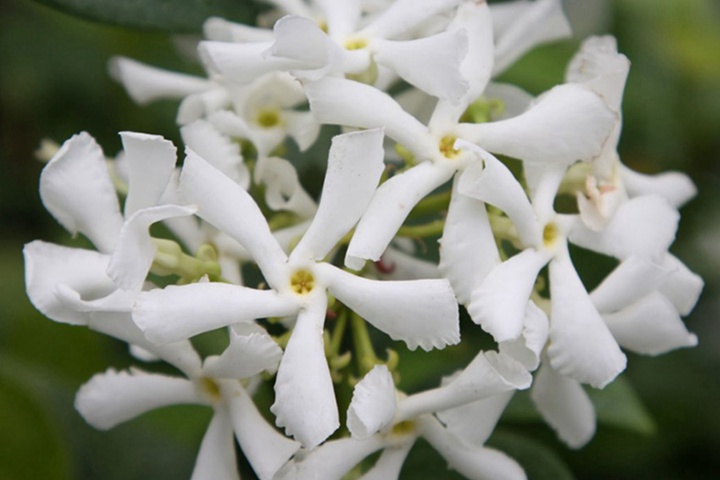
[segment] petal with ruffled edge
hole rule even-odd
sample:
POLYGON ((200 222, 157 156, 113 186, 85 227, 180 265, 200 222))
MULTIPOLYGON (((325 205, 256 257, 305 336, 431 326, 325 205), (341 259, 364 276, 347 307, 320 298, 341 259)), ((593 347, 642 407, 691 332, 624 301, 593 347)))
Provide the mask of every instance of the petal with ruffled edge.
POLYGON ((329 480, 339 480, 366 457, 384 447, 385 442, 377 435, 364 440, 358 440, 351 438, 346 438, 330 441, 310 452, 301 451, 296 457, 285 465, 274 478, 274 480, 314 480, 318 479, 329 480))
POLYGON ((149 232, 149 228, 152 224, 169 218, 192 215, 197 210, 193 207, 187 207, 172 205, 163 205, 139 210, 128 219, 123 226, 108 266, 108 275, 122 288, 128 291, 140 289, 148 273, 156 253, 156 249, 149 232))
POLYGON ((347 426, 353 438, 360 440, 365 439, 387 427, 392 422, 396 408, 396 397, 394 381, 391 374, 385 365, 376 365, 355 387, 350 405, 347 412, 347 426))
POLYGON ((490 271, 500 264, 500 258, 488 218, 485 204, 473 198, 459 194, 458 189, 459 177, 455 178, 451 199, 440 244, 440 261, 438 266, 444 277, 450 281, 459 303, 467 307, 471 300, 471 292, 479 286, 490 271))
POLYGON ((468 81, 464 78, 460 71, 460 65, 468 51, 468 35, 465 29, 453 32, 446 32, 414 40, 406 41, 375 40, 372 47, 376 48, 375 61, 393 70, 402 78, 412 85, 436 97, 457 102, 467 91, 469 87, 468 81))
POLYGON ((296 169, 289 161, 276 157, 264 158, 262 172, 255 179, 265 186, 265 201, 272 210, 293 212, 303 218, 313 217, 318 207, 312 198, 304 189, 301 183, 296 169))
POLYGON ((315 297, 307 302, 305 308, 301 310, 280 364, 275 384, 275 401, 270 410, 276 415, 276 425, 285 428, 286 433, 302 443, 305 448, 312 449, 321 443, 339 427, 339 416, 331 376, 324 352, 323 327, 327 305, 327 297, 325 292, 312 292, 315 297))
POLYGON ((489 272, 482 283, 471 292, 471 299, 467 309, 473 321, 494 337, 496 341, 501 342, 517 339, 522 333, 526 307, 539 272, 549 261, 549 254, 545 252, 539 252, 533 249, 527 249, 503 262, 489 272))
POLYGON ((224 378, 245 379, 266 371, 270 373, 275 372, 282 356, 282 350, 267 332, 258 325, 249 323, 233 325, 230 329, 230 345, 218 356, 206 357, 203 368, 207 375, 217 378, 224 378))
POLYGON ((237 470, 233 431, 229 413, 226 409, 221 407, 216 409, 209 426, 202 440, 198 456, 192 474, 191 480, 204 480, 208 479, 219 480, 239 480, 240 477, 237 470))
POLYGON ((458 137, 478 144, 488 151, 511 156, 532 163, 568 165, 578 160, 590 160, 599 154, 617 120, 617 114, 611 110, 601 97, 588 88, 577 84, 566 84, 555 87, 539 97, 536 101, 525 113, 509 119, 479 124, 459 124, 455 130, 458 137))
POLYGON ((624 348, 641 354, 652 355, 658 355, 679 348, 696 346, 698 342, 697 338, 693 333, 688 332, 673 304, 662 294, 654 291, 634 304, 614 313, 602 315, 616 341, 624 348))
POLYGON ((531 394, 533 402, 545 421, 554 429, 559 437, 572 448, 579 448, 583 446, 593 437, 596 427, 595 409, 589 397, 578 381, 560 374, 551 367, 549 363, 545 361, 536 375, 531 394))
POLYGON ((630 305, 656 289, 665 281, 671 270, 666 268, 659 264, 641 257, 631 256, 619 264, 590 294, 591 299, 597 310, 602 313, 611 313, 622 309, 630 305))
POLYGON ((176 160, 176 149, 173 143, 160 136, 131 132, 121 132, 120 135, 122 140, 128 172, 128 192, 124 207, 124 217, 128 218, 141 209, 157 205, 169 183, 175 168, 176 160))
POLYGON ((508 391, 528 388, 532 381, 532 376, 524 366, 507 355, 492 351, 479 353, 475 358, 462 372, 449 383, 440 387, 412 395, 398 402, 398 410, 395 420, 397 422, 414 418, 425 413, 438 412, 490 397, 508 391))
POLYGON ((384 169, 383 133, 380 128, 334 136, 329 154, 328 165, 318 210, 308 229, 290 256, 291 260, 321 260, 355 224, 365 211, 372 198, 384 169))
POLYGON ((499 343, 499 351, 510 356, 524 365, 528 370, 533 371, 539 367, 541 354, 547 342, 549 331, 549 321, 545 312, 540 309, 533 301, 528 301, 524 316, 522 334, 518 339, 499 343))
POLYGON ((58 295, 58 286, 62 285, 75 292, 80 299, 87 300, 102 299, 117 290, 117 286, 106 274, 109 256, 90 250, 70 248, 40 241, 34 241, 25 245, 23 251, 25 266, 25 281, 27 294, 35 308, 54 321, 77 325, 86 325, 91 317, 86 309, 79 311, 66 303, 58 295))
POLYGON ((519 182, 505 165, 492 155, 476 145, 459 139, 455 144, 455 148, 471 151, 477 154, 478 160, 470 164, 462 173, 458 187, 458 191, 463 194, 492 205, 505 212, 513 222, 524 245, 533 246, 540 244, 541 234, 533 208, 528 198, 519 182))
POLYGON ((274 429, 267 421, 258 410, 249 394, 244 390, 238 382, 221 382, 221 391, 228 404, 235 435, 244 454, 260 480, 271 480, 278 471, 299 448, 300 444, 286 437, 274 429))
POLYGON ((176 99, 213 88, 214 84, 208 79, 170 71, 147 65, 132 59, 120 56, 116 56, 111 59, 108 66, 110 76, 124 87, 129 95, 136 103, 143 105, 159 99, 176 99))
POLYGON ((514 460, 502 452, 494 449, 474 446, 463 441, 445 429, 439 421, 433 417, 427 416, 420 420, 421 435, 443 456, 448 463, 448 467, 457 471, 469 479, 474 480, 523 480, 527 478, 521 466, 514 460))
POLYGON ((623 183, 628 193, 632 197, 653 194, 662 196, 668 200, 674 207, 679 208, 697 195, 697 188, 688 176, 679 172, 665 172, 654 175, 649 175, 638 173, 623 165, 620 165, 620 170, 623 183))
POLYGON ((73 234, 82 233, 103 253, 111 253, 123 222, 116 193, 106 163, 102 149, 90 135, 83 132, 66 141, 42 171, 40 179, 40 196, 45 207, 61 225, 73 234))
POLYGON ((287 257, 273 236, 267 223, 256 203, 248 193, 221 172, 210 165, 191 150, 188 150, 180 181, 180 190, 187 200, 198 205, 198 216, 235 239, 249 251, 261 270, 267 282, 274 287, 283 284, 285 277, 284 267, 287 257))
POLYGON ((551 303, 550 343, 548 354, 552 367, 559 373, 570 377, 580 382, 589 384, 596 388, 603 388, 626 368, 626 358, 592 302, 574 268, 568 254, 565 252, 551 261, 549 268, 551 303))
POLYGON ((310 103, 310 109, 318 120, 322 123, 368 128, 384 128, 386 135, 408 148, 420 159, 430 159, 437 150, 437 146, 431 138, 425 126, 401 108, 395 100, 387 94, 371 86, 345 79, 328 77, 317 81, 310 81, 303 83, 310 103))
POLYGON ((667 278, 659 290, 674 304, 680 315, 684 316, 689 314, 697 303, 704 286, 704 282, 701 277, 693 272, 683 263, 678 258, 671 254, 665 254, 661 261, 662 266, 671 271, 667 278))
POLYGON ((419 346, 426 351, 458 343, 460 340, 458 307, 450 285, 445 279, 437 279, 398 281, 380 281, 363 278, 343 271, 329 264, 319 265, 331 294, 358 314, 375 327, 389 335, 393 340, 403 340, 412 351, 419 346))
POLYGON ((585 227, 578 221, 569 234, 569 241, 585 248, 622 259, 635 255, 646 258, 655 259, 666 252, 674 240, 679 220, 679 212, 663 198, 655 195, 649 195, 632 198, 621 206, 602 232, 595 232, 585 227))
POLYGON ((479 447, 483 446, 492 433, 504 410, 515 392, 509 391, 454 408, 438 412, 437 416, 445 425, 449 432, 465 442, 479 447))
POLYGON ((87 422, 97 429, 106 430, 151 410, 165 406, 189 403, 202 404, 198 397, 193 383, 183 378, 147 373, 139 370, 121 371, 110 369, 103 373, 95 375, 81 387, 76 396, 75 407, 87 422))
POLYGON ((250 175, 247 167, 244 163, 239 144, 220 132, 208 120, 198 120, 181 128, 180 132, 184 143, 197 154, 238 184, 244 189, 248 189, 250 182, 250 175))
POLYGON ((457 6, 462 0, 399 0, 392 3, 378 16, 357 35, 360 36, 373 36, 383 38, 396 38, 401 36, 434 15, 440 14, 457 6))
POLYGON ((386 249, 413 208, 420 200, 451 178, 455 170, 446 164, 435 164, 428 162, 424 162, 406 171, 394 176, 379 187, 358 224, 348 247, 345 259, 345 265, 355 270, 361 269, 367 259, 377 261, 386 249))
POLYGON ((280 295, 272 290, 257 290, 241 286, 218 283, 196 283, 182 286, 169 286, 163 289, 156 289, 139 293, 133 313, 133 319, 151 342, 161 344, 182 340, 203 332, 238 323, 247 323, 259 318, 288 316, 297 313, 299 307, 295 299, 280 295))

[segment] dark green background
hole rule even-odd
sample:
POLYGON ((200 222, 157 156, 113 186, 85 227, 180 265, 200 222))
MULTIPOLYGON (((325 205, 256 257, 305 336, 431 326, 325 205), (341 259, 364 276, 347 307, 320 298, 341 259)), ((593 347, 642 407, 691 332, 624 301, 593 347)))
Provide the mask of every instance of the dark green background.
MULTIPOLYGON (((121 53, 169 69, 197 73, 197 65, 177 54, 167 33, 123 29, 80 20, 25 0, 0 0, 0 16, 0 241, 0 479, 164 479, 189 478, 199 441, 210 414, 201 408, 177 407, 155 412, 103 434, 87 426, 71 407, 75 390, 89 377, 109 367, 123 368, 131 363, 122 344, 77 327, 55 324, 34 311, 24 294, 21 245, 34 239, 70 243, 68 236, 43 209, 36 190, 41 165, 32 153, 44 136, 61 142, 78 131, 87 130, 113 155, 120 147, 117 131, 132 130, 161 134, 180 144, 173 120, 176 106, 172 101, 146 107, 136 107, 106 75, 107 58, 121 53)), ((578 479, 715 479, 720 471, 720 325, 718 321, 720 272, 720 2, 709 0, 618 0, 607 2, 608 18, 589 28, 613 33, 633 64, 624 101, 625 127, 620 149, 625 162, 641 172, 659 172, 671 169, 687 171, 700 188, 700 195, 684 209, 679 238, 672 250, 707 280, 702 299, 686 323, 701 339, 697 349, 674 352, 656 359, 631 355, 627 375, 656 425, 655 434, 640 434, 642 418, 629 419, 603 423, 591 445, 577 452, 564 448, 546 427, 523 415, 520 403, 493 441, 510 451, 524 448, 515 435, 522 432, 565 460, 578 479)), ((536 93, 562 81, 563 67, 580 41, 575 40, 540 49, 525 58, 504 77, 536 93)), ((421 447, 409 460, 404 478, 447 478, 443 461, 421 447)), ((423 356, 415 355, 404 363, 407 381, 429 365, 423 356)), ((623 415, 623 407, 605 406, 605 418, 623 415)), ((434 364, 430 371, 452 368, 434 364)))

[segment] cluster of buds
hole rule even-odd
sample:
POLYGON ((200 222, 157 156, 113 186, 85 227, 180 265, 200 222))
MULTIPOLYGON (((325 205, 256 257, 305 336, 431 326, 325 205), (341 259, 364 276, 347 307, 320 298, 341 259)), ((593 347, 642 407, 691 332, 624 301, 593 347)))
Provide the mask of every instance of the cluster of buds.
POLYGON ((703 281, 668 251, 676 233, 679 207, 695 195, 694 185, 683 174, 642 175, 624 166, 616 152, 621 128, 621 101, 629 64, 610 36, 586 40, 568 66, 565 82, 535 98, 519 88, 492 80, 532 47, 570 35, 559 0, 515 1, 488 6, 484 0, 268 0, 275 8, 259 19, 273 28, 247 26, 210 18, 198 48, 206 78, 166 71, 125 58, 113 58, 110 72, 139 104, 170 97, 181 100, 177 118, 186 152, 180 167, 175 145, 160 136, 121 132, 123 151, 110 160, 87 132, 71 137, 50 159, 41 176, 40 195, 47 209, 71 234, 82 233, 97 249, 70 248, 36 240, 25 247, 27 293, 35 306, 53 321, 84 326, 127 342, 138 362, 164 360, 183 376, 111 369, 92 378, 77 392, 76 407, 89 424, 105 430, 159 406, 190 403, 210 406, 214 411, 191 478, 238 479, 235 440, 260 479, 339 479, 351 472, 364 480, 397 478, 413 442, 423 437, 460 473, 471 479, 524 479, 525 472, 515 459, 484 445, 515 391, 528 389, 541 416, 570 447, 581 447, 595 434, 595 412, 583 384, 602 389, 626 369, 625 350, 653 356, 698 342, 680 320, 694 308, 703 281), (460 309, 496 342, 497 350, 479 350, 465 368, 426 391, 406 393, 397 388, 399 355, 391 350, 384 360, 376 354, 378 335, 427 351, 460 343, 460 309), (322 193, 317 201, 303 189, 295 165, 284 157, 291 148, 304 152, 315 144, 323 125, 340 126, 329 149, 322 193), (591 293, 584 287, 569 253, 570 244, 616 259, 616 267, 591 293), (201 356, 191 338, 208 331, 225 332, 223 347, 201 356), (265 381, 273 385, 274 401, 265 415, 252 396, 265 381), (438 262, 423 256, 419 247, 439 238, 438 262), (345 405, 336 393, 342 387, 355 389, 345 405), (561 196, 569 207, 555 211, 561 196), (363 460, 381 451, 374 464, 363 460))

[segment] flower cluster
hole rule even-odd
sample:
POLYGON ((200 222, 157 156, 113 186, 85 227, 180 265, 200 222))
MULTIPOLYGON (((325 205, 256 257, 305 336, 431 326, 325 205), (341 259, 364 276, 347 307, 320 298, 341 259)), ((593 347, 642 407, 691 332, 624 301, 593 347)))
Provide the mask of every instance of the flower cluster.
POLYGON ((186 150, 180 167, 175 145, 159 136, 122 132, 123 152, 110 160, 87 132, 71 137, 52 157, 41 175, 40 194, 46 209, 71 233, 85 235, 97 250, 70 248, 36 240, 25 247, 27 292, 35 306, 53 321, 88 327, 128 343, 138 361, 165 360, 183 376, 111 369, 90 379, 77 393, 76 408, 91 425, 105 430, 154 408, 181 403, 208 405, 215 411, 198 453, 192 479, 238 479, 234 438, 260 479, 341 478, 353 470, 365 480, 397 478, 414 440, 423 437, 460 473, 472 479, 523 479, 526 473, 514 459, 484 445, 514 392, 528 388, 539 413, 571 448, 587 444, 595 430, 595 412, 583 385, 603 389, 626 368, 625 350, 651 355, 697 344, 680 319, 694 308, 703 282, 668 251, 679 223, 678 208, 696 194, 693 184, 683 174, 642 175, 624 166, 616 152, 621 128, 621 101, 629 64, 610 36, 587 39, 568 66, 565 82, 535 98, 518 88, 492 80, 532 47, 570 35, 559 0, 515 1, 488 6, 484 0, 268 0, 275 8, 260 19, 273 28, 244 26, 216 18, 207 20, 199 51, 206 78, 165 71, 123 57, 111 60, 111 73, 139 104, 163 98, 181 99, 177 119, 186 150), (472 362, 431 390, 407 394, 397 388, 399 355, 390 349, 386 361, 376 355, 376 337, 383 336, 428 351, 460 343, 460 306, 496 343, 497 351, 477 351, 472 362), (323 187, 318 202, 303 189, 295 165, 284 157, 290 149, 309 150, 325 125, 341 127, 329 149, 323 187), (569 252, 570 244, 617 259, 617 266, 591 293, 584 287, 569 252), (226 343, 217 351, 201 355, 190 339, 214 329, 225 333, 226 343), (263 382, 273 383, 272 426, 252 398, 263 382), (422 258, 417 247, 439 237, 439 261, 422 258), (349 404, 335 394, 341 386, 355 388, 349 404), (373 465, 363 461, 375 452, 382 452, 373 465))

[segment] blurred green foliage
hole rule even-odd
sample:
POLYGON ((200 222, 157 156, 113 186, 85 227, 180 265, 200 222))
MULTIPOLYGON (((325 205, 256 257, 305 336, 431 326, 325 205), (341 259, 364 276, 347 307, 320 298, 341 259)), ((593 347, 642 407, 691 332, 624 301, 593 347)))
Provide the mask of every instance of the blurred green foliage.
MULTIPOLYGON (((3 234, 0 240, 0 472, 1 479, 187 479, 210 412, 199 407, 174 407, 151 413, 108 432, 97 432, 85 424, 72 407, 74 391, 95 373, 133 364, 123 344, 81 328, 55 324, 36 312, 24 295, 22 245, 36 238, 65 244, 73 242, 43 209, 36 190, 41 165, 32 153, 45 136, 59 142, 82 130, 88 130, 112 156, 120 147, 117 131, 132 130, 160 134, 181 145, 174 121, 176 105, 171 101, 138 108, 106 74, 106 61, 113 55, 126 55, 154 65, 190 73, 200 71, 193 58, 175 51, 194 39, 141 30, 127 30, 77 19, 26 0, 4 0, 0 5, 0 214, 3 234)), ((700 337, 700 347, 655 358, 632 356, 622 381, 593 396, 602 421, 595 439, 581 451, 569 451, 538 418, 523 395, 516 397, 491 444, 517 456, 535 479, 712 479, 720 472, 720 416, 716 410, 720 402, 720 327, 718 323, 720 274, 720 111, 720 2, 709 0, 618 0, 605 2, 612 34, 618 37, 619 47, 633 62, 624 103, 624 132, 620 148, 623 161, 642 172, 687 171, 700 187, 699 196, 683 212, 683 221, 674 251, 708 282, 700 304, 686 322, 700 337)), ((462 334, 472 340, 427 358, 423 352, 401 352, 403 387, 411 391, 429 385, 427 380, 450 372, 471 357, 487 340, 465 321, 462 334)), ((503 77, 536 94, 562 81, 565 65, 580 42, 579 38, 533 51, 503 77)), ((402 478, 456 478, 429 446, 420 443, 410 456, 402 478)), ((316 192, 321 168, 307 166, 304 181, 316 192)), ((197 29, 201 21, 196 16, 183 26, 169 27, 175 30, 197 29)), ((150 2, 108 2, 129 8, 150 2)), ((236 19, 248 14, 240 7, 236 19)))

